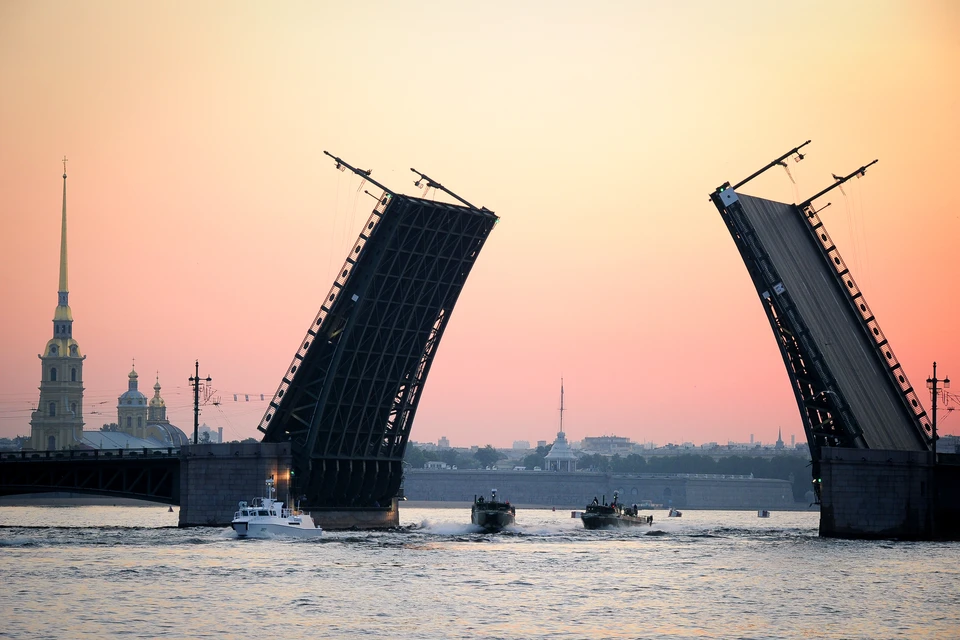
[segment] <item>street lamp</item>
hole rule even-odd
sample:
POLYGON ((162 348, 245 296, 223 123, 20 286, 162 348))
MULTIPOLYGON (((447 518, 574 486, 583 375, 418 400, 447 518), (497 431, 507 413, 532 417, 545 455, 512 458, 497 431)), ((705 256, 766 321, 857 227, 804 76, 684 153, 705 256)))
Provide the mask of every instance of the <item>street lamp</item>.
POLYGON ((931 390, 932 400, 932 439, 934 458, 936 462, 936 453, 938 436, 937 433, 937 403, 938 391, 942 389, 946 389, 950 387, 950 382, 949 377, 942 379, 937 379, 936 374, 937 364, 934 360, 933 365, 933 377, 926 379, 927 387, 931 390), (937 384, 940 383, 939 389, 937 384))

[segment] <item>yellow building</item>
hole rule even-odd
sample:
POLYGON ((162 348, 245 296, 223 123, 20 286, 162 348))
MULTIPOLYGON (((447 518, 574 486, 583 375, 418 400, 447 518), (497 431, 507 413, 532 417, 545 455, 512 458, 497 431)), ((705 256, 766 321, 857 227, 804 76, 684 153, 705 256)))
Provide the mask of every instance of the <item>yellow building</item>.
POLYGON ((43 352, 37 356, 41 359, 41 370, 40 396, 37 410, 31 415, 31 448, 38 450, 52 450, 69 449, 81 444, 83 436, 83 398, 82 369, 85 356, 81 355, 78 344, 72 336, 73 317, 68 301, 66 185, 66 167, 64 158, 62 216, 58 301, 53 320, 53 337, 47 342, 43 352))

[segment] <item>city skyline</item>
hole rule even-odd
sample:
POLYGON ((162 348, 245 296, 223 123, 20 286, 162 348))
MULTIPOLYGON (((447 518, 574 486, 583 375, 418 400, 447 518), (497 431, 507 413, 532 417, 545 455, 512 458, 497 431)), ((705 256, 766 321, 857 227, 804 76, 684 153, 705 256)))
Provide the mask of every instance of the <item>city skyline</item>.
MULTIPOLYGON (((56 306, 62 155, 69 157, 70 304, 84 355, 86 429, 112 422, 133 357, 144 382, 158 374, 172 422, 192 435, 192 376, 195 358, 223 402, 205 406, 200 419, 232 440, 252 437, 284 369, 372 206, 357 177, 335 171, 323 148, 365 169, 388 187, 414 195, 412 165, 501 217, 465 287, 423 393, 410 439, 508 445, 517 439, 553 441, 558 425, 560 377, 565 379, 564 429, 572 440, 606 433, 655 442, 727 442, 778 429, 803 441, 802 426, 782 361, 741 259, 706 194, 725 180, 737 181, 808 138, 807 160, 759 177, 746 192, 795 203, 876 157, 880 164, 826 199, 833 205, 821 214, 926 407, 931 408, 924 382, 935 359, 942 376, 960 370, 960 345, 955 337, 960 197, 950 188, 960 134, 960 87, 947 81, 960 60, 958 8, 950 3, 842 5, 815 2, 802 9, 733 2, 720 14, 707 3, 678 8, 622 3, 606 18, 573 3, 532 4, 501 10, 428 4, 412 17, 399 7, 197 5, 148 7, 106 2, 88 5, 9 3, 0 8, 0 79, 11 97, 0 106, 0 121, 12 123, 0 154, 0 211, 7 229, 0 251, 0 292, 9 309, 0 341, 0 438, 29 434, 30 407, 38 401, 39 360, 56 306), (477 47, 493 34, 497 47, 477 47)), ((943 413, 940 431, 956 434, 955 416, 943 413)))

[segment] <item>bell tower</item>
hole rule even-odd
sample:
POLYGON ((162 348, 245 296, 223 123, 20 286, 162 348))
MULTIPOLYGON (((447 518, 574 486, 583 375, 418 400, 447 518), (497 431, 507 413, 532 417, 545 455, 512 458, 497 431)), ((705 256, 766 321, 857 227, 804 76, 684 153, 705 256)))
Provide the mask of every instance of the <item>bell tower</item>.
POLYGON ((81 443, 83 435, 82 402, 83 398, 82 367, 85 356, 81 355, 78 344, 72 337, 72 312, 69 306, 67 258, 66 157, 64 157, 62 215, 58 301, 53 320, 53 336, 38 356, 41 361, 40 397, 37 410, 32 413, 31 422, 32 448, 36 450, 58 450, 74 448, 81 443))

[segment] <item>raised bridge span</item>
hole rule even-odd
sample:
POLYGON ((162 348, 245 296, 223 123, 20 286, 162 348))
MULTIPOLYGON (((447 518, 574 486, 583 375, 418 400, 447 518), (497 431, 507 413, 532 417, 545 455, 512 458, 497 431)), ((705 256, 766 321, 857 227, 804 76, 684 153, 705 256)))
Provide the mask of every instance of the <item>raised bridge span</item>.
POLYGON ((843 177, 834 175, 834 183, 801 203, 790 204, 748 195, 741 190, 751 179, 791 158, 800 160, 805 142, 734 185, 725 182, 710 195, 740 253, 769 322, 789 376, 811 452, 813 488, 821 507, 820 534, 827 536, 859 538, 960 539, 960 455, 937 453, 935 428, 848 267, 819 217, 816 200, 854 177, 863 176, 876 160, 843 177))
POLYGON ((354 167, 326 152, 341 170, 349 169, 380 190, 374 208, 316 316, 302 339, 260 424, 264 443, 290 443, 296 494, 304 496, 309 509, 375 508, 391 502, 400 489, 403 477, 402 460, 421 393, 441 339, 468 276, 498 217, 484 207, 478 208, 418 171, 416 185, 443 191, 461 204, 452 204, 402 195, 374 181, 368 172, 354 167))
POLYGON ((787 204, 745 194, 740 190, 746 182, 790 157, 803 158, 799 146, 736 185, 724 184, 710 195, 733 238, 758 293, 789 374, 815 464, 822 446, 909 451, 929 451, 932 440, 931 423, 891 346, 815 208, 815 200, 851 178, 865 173, 869 164, 844 177, 834 176, 834 184, 800 204, 787 204))

